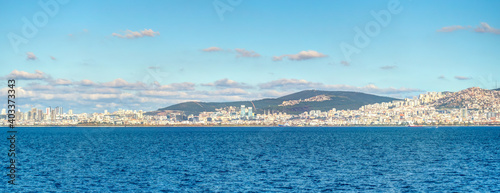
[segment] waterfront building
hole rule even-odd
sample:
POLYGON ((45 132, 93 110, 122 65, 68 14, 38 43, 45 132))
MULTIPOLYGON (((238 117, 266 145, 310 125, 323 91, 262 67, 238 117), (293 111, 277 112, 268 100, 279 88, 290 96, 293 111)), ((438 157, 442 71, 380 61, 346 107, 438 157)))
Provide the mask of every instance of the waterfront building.
POLYGON ((246 116, 245 115, 246 110, 245 105, 241 105, 240 117, 242 118, 246 116))

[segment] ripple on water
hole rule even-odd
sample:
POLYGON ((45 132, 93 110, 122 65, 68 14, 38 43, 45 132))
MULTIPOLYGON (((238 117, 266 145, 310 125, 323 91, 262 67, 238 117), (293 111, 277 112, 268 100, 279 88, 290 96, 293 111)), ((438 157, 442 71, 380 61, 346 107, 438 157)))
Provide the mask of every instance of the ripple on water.
MULTIPOLYGON (((250 191, 323 192, 348 191, 429 191, 434 192, 451 191, 464 192, 477 191, 481 192, 500 191, 500 169, 500 127, 469 127, 455 128, 441 127, 437 129, 379 128, 155 128, 23 128, 17 143, 19 147, 18 184, 15 189, 22 192, 45 192, 49 191, 64 192, 135 192, 139 191, 164 192, 220 192, 250 191)), ((5 192, 8 187, 2 186, 0 191, 5 192)), ((2 178, 2 183, 6 184, 6 178, 2 178)), ((3 145, 1 151, 7 151, 3 145)))

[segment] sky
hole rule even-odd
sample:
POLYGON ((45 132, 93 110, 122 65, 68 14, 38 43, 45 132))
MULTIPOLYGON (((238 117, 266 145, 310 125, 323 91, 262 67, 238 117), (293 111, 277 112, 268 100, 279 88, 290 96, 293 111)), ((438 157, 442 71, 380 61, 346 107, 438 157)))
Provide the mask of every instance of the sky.
MULTIPOLYGON (((227 101, 254 100, 277 97, 308 89, 339 91, 353 91, 398 98, 414 97, 426 92, 457 91, 471 87, 496 88, 500 69, 500 1, 446 1, 414 0, 340 1, 326 0, 308 1, 220 0, 198 1, 111 1, 41 0, 37 1, 0 1, 0 65, 0 78, 4 81, 16 79, 16 108, 26 111, 32 108, 61 107, 79 114, 124 109, 149 111, 186 101, 220 102, 227 101)), ((4 87, 0 91, 6 97, 8 88, 4 87)))

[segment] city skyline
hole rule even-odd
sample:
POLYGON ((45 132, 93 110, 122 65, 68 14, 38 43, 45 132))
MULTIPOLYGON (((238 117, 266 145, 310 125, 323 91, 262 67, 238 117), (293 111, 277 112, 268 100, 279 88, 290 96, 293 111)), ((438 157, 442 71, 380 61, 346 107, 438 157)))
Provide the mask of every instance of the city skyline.
MULTIPOLYGON (((67 113, 63 112, 63 107, 50 108, 42 109, 33 108, 27 112, 16 111, 15 115, 17 119, 17 124, 21 126, 147 126, 300 126, 418 126, 487 125, 499 125, 500 111, 499 91, 487 90, 475 87, 453 93, 429 92, 410 99, 399 100, 387 102, 374 103, 361 106, 357 109, 338 109, 334 107, 325 111, 312 108, 297 114, 291 114, 278 110, 265 110, 260 113, 254 113, 253 108, 244 105, 236 106, 227 106, 209 111, 204 111, 197 114, 191 114, 178 110, 169 110, 150 112, 122 109, 112 112, 105 111, 101 112, 74 114, 71 108, 67 113)), ((293 106, 301 102, 320 102, 332 99, 325 95, 318 95, 307 99, 298 101, 294 100, 283 101, 282 105, 293 106)), ((0 116, 0 125, 8 125, 6 110, 2 109, 0 116)))
MULTIPOLYGON (((179 1, 153 1, 149 2, 121 1, 54 1, 17 2, 13 1, 1 2, 8 10, 1 11, 3 39, 0 76, 3 80, 14 78, 17 83, 18 110, 28 111, 33 107, 63 106, 78 113, 123 109, 140 109, 149 111, 186 101, 204 101, 209 102, 251 100, 277 97, 308 89, 352 91, 399 98, 409 98, 431 91, 457 91, 472 87, 497 88, 500 55, 495 53, 500 47, 500 13, 494 9, 500 5, 499 1, 457 1, 453 3, 409 0, 368 2, 362 1, 339 2, 319 1, 312 3, 305 1, 206 1, 195 4, 179 1)), ((6 95, 6 89, 2 88, 1 93, 6 95)))

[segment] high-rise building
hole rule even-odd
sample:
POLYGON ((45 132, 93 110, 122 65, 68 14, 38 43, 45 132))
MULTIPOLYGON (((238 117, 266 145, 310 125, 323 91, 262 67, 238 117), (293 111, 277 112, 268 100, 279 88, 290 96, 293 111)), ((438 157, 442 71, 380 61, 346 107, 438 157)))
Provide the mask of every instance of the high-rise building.
POLYGON ((29 115, 30 115, 29 119, 32 120, 34 120, 36 117, 37 109, 36 108, 32 108, 29 115))
POLYGON ((468 112, 467 108, 462 108, 461 110, 460 108, 460 112, 461 118, 466 119, 467 119, 467 116, 468 112))
POLYGON ((248 116, 249 118, 253 118, 253 116, 252 107, 248 107, 248 116))
POLYGON ((144 111, 140 110, 139 111, 137 114, 138 118, 141 119, 143 118, 143 112, 144 111))
POLYGON ((5 115, 6 113, 6 109, 2 109, 1 111, 1 115, 5 115))
POLYGON ((45 120, 50 120, 51 118, 51 108, 46 108, 45 111, 45 120))
POLYGON ((63 115, 63 107, 61 107, 57 106, 55 109, 55 115, 63 115))
POLYGON ((42 120, 43 118, 43 110, 42 109, 38 109, 36 118, 34 119, 38 120, 42 120))
POLYGON ((53 122, 56 118, 56 112, 58 112, 54 109, 51 109, 50 118, 53 122))
POLYGON ((245 117, 245 112, 246 110, 245 105, 241 105, 241 108, 240 117, 245 117))
POLYGON ((68 112, 69 115, 73 115, 73 112, 71 108, 68 112))
POLYGON ((29 114, 30 112, 29 111, 25 113, 21 116, 19 117, 23 117, 23 120, 29 120, 29 114))

